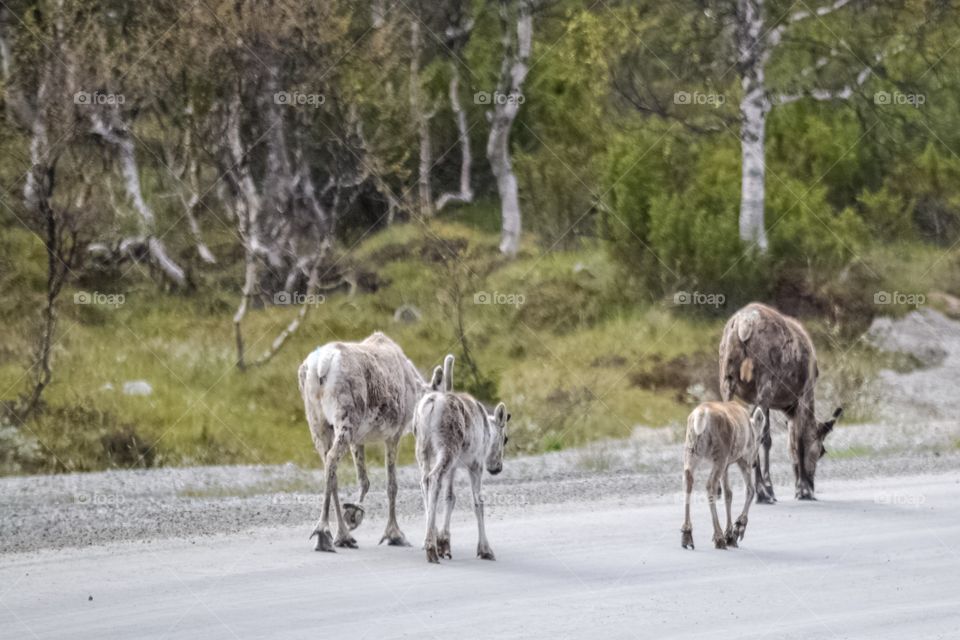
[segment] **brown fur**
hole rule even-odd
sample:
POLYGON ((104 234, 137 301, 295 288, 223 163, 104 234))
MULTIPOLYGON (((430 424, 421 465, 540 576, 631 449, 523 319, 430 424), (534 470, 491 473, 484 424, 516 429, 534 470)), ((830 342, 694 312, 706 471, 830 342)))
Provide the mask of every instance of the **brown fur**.
POLYGON ((722 399, 729 400, 736 396, 748 403, 759 405, 764 413, 764 425, 761 440, 764 450, 763 465, 757 467, 757 482, 758 500, 775 502, 769 475, 769 451, 771 443, 769 431, 769 409, 784 411, 789 421, 790 449, 794 465, 797 499, 812 499, 817 462, 824 452, 823 441, 839 414, 839 408, 832 421, 818 424, 815 419, 814 387, 818 376, 816 353, 812 341, 803 326, 796 320, 760 303, 751 303, 735 313, 725 325, 719 348, 719 383, 722 399))
POLYGON ((696 468, 699 462, 706 460, 713 464, 706 486, 714 528, 713 540, 716 548, 736 547, 745 534, 749 509, 755 491, 750 470, 756 459, 759 434, 763 419, 761 410, 757 409, 752 419, 745 406, 735 402, 706 402, 695 408, 688 418, 684 451, 684 463, 685 517, 682 529, 682 547, 694 549, 690 511, 690 501, 696 468), (746 488, 746 497, 743 510, 734 525, 731 512, 732 495, 728 477, 728 467, 736 463, 743 474, 746 488), (726 531, 721 530, 716 508, 716 500, 722 480, 726 511, 726 531))

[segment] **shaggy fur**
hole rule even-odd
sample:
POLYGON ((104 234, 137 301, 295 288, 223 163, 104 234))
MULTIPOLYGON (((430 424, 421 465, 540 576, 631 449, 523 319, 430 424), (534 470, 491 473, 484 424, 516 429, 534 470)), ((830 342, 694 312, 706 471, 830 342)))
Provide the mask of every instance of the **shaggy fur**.
POLYGON ((714 528, 713 540, 717 549, 736 547, 745 534, 749 510, 754 494, 754 486, 750 469, 756 461, 759 438, 764 418, 762 410, 758 407, 751 418, 746 407, 736 402, 708 402, 698 406, 688 417, 683 464, 685 499, 685 518, 682 527, 682 547, 694 549, 690 508, 690 502, 696 468, 701 461, 711 461, 712 467, 706 487, 714 528), (728 469, 731 464, 737 464, 743 475, 746 488, 746 498, 742 512, 734 525, 731 512, 732 494, 728 476, 728 469), (721 480, 723 488, 726 512, 726 530, 721 530, 716 505, 721 480))
MULTIPOLYGON (((338 463, 349 447, 353 453, 361 485, 359 503, 363 500, 369 486, 365 468, 363 446, 369 442, 384 441, 386 445, 389 509, 387 527, 381 542, 387 541, 392 545, 409 546, 396 521, 396 468, 397 446, 402 435, 409 429, 417 402, 430 388, 397 344, 378 331, 359 343, 335 342, 329 343, 312 352, 301 365, 298 372, 299 385, 313 442, 324 463, 326 480, 322 514, 311 537, 317 536, 316 550, 333 551, 334 546, 355 548, 357 544, 348 531, 359 523, 362 507, 352 505, 345 520, 337 492, 336 473, 338 463), (338 525, 337 539, 333 541, 328 527, 331 500, 334 506, 338 525)), ((438 389, 442 382, 435 372, 434 381, 438 389)))
POLYGON ((818 460, 825 452, 823 441, 843 411, 837 408, 832 419, 818 424, 815 418, 814 388, 818 375, 816 353, 810 337, 799 322, 765 305, 753 302, 734 314, 725 326, 719 349, 720 368, 719 378, 722 400, 729 401, 735 396, 762 408, 764 420, 761 438, 764 453, 762 466, 756 465, 757 502, 776 502, 769 473, 770 428, 769 409, 782 410, 788 418, 791 456, 794 464, 796 495, 798 499, 814 499, 814 479, 818 460))

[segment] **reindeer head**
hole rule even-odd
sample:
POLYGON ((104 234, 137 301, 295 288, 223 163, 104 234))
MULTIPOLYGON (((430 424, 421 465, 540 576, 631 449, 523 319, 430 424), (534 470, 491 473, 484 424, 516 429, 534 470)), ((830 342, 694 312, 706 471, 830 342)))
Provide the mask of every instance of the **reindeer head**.
POLYGON ((508 439, 506 432, 506 426, 512 416, 507 411, 504 403, 500 402, 496 407, 493 415, 488 417, 493 430, 492 440, 489 446, 485 463, 486 468, 493 476, 498 474, 502 471, 504 448, 508 439))
POLYGON ((815 474, 818 461, 827 453, 824 443, 826 437, 830 433, 843 412, 843 408, 837 408, 829 421, 815 423, 817 427, 806 437, 801 436, 799 443, 798 457, 801 467, 798 471, 797 486, 797 499, 813 499, 814 483, 815 474))

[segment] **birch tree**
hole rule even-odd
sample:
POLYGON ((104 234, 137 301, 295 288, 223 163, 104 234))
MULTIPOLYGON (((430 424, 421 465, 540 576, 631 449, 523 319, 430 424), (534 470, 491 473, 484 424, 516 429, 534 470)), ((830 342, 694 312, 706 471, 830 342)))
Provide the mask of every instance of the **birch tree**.
POLYGON ((522 223, 517 180, 511 160, 510 135, 513 124, 524 100, 523 87, 529 68, 529 60, 532 47, 533 29, 532 0, 499 0, 499 10, 503 56, 496 90, 492 95, 493 108, 489 114, 490 126, 486 152, 491 169, 496 181, 501 207, 501 238, 499 248, 502 254, 513 257, 518 253, 522 223))
MULTIPOLYGON (((811 88, 795 93, 778 93, 771 89, 766 76, 767 67, 771 57, 781 46, 789 30, 798 24, 822 18, 851 4, 853 0, 838 0, 815 9, 806 9, 789 13, 779 24, 773 25, 766 9, 764 0, 737 0, 734 15, 735 20, 734 33, 736 64, 742 90, 739 106, 741 157, 741 198, 739 214, 739 231, 741 240, 764 253, 768 247, 765 216, 766 184, 765 138, 768 115, 774 107, 806 98, 823 101, 848 100, 853 97, 855 88, 865 83, 888 52, 877 52, 856 75, 852 82, 839 88, 811 88)), ((799 70, 795 77, 809 76, 811 72, 826 66, 830 56, 819 59, 813 67, 799 70)))
MULTIPOLYGON (((816 8, 799 2, 795 8, 768 0, 726 0, 715 2, 662 7, 664 20, 652 20, 650 37, 636 51, 625 53, 620 72, 612 77, 617 92, 641 113, 678 122, 695 134, 715 134, 733 130, 740 142, 741 171, 738 231, 741 241, 765 253, 768 248, 765 214, 766 198, 766 132, 769 115, 778 106, 806 99, 821 101, 849 101, 878 70, 884 59, 899 49, 889 43, 866 55, 857 53, 822 20, 841 10, 854 11, 855 0, 834 0, 816 8), (740 87, 740 99, 734 109, 727 109, 728 72, 733 69, 740 87), (706 89, 716 108, 698 109, 691 101, 695 87, 706 89), (819 28, 827 34, 828 44, 810 39, 809 34, 819 28), (660 45, 651 57, 647 42, 655 39, 660 45), (811 51, 815 59, 810 63, 798 65, 796 61, 808 58, 811 51), (668 86, 673 100, 659 95, 668 86), (664 22, 676 30, 664 34, 664 22), (687 64, 687 57, 697 60, 695 65, 687 64), (823 75, 825 86, 816 86, 823 75), (768 72, 775 65, 775 79, 768 72)), ((884 34, 873 34, 872 42, 885 40, 884 34)))
POLYGON ((470 15, 470 2, 453 2, 448 13, 448 24, 444 30, 445 48, 448 54, 447 59, 450 76, 448 83, 448 98, 451 112, 454 117, 461 157, 458 190, 443 192, 437 199, 434 206, 436 212, 440 212, 450 204, 468 204, 473 202, 474 196, 472 185, 472 152, 466 111, 463 106, 460 93, 461 74, 460 70, 462 53, 474 28, 474 21, 470 15))

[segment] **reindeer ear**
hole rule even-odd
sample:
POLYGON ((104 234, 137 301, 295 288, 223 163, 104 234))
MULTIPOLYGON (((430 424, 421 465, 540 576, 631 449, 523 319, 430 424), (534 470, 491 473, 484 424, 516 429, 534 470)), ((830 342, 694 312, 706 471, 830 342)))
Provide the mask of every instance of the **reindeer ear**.
POLYGON ((506 417, 506 421, 509 422, 511 420, 512 416, 511 412, 510 414, 509 412, 506 417))
POLYGON ((442 367, 438 366, 434 369, 431 381, 431 389, 435 391, 440 389, 443 381, 443 371, 442 367))
POLYGON ((843 411, 842 407, 836 409, 831 419, 818 425, 818 437, 822 440, 831 432, 834 427, 837 420, 842 415, 843 411))
POLYGON ((494 412, 495 420, 498 424, 505 424, 506 420, 508 419, 506 415, 506 409, 505 404, 501 402, 496 407, 494 412))

